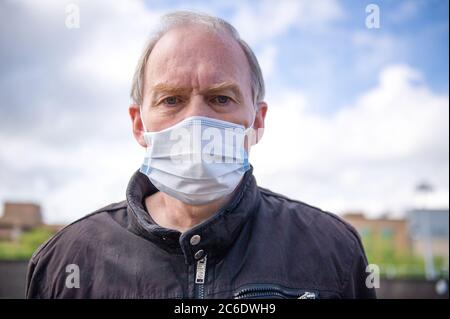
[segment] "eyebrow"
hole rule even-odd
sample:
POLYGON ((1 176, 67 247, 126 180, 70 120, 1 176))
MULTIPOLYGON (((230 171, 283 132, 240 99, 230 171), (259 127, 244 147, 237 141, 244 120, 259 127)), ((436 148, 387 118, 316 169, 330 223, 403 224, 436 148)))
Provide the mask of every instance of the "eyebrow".
MULTIPOLYGON (((238 101, 239 102, 243 100, 243 96, 240 89, 238 85, 232 82, 226 81, 216 84, 212 85, 200 91, 200 94, 205 95, 211 95, 218 94, 225 91, 231 91, 235 96, 238 101)), ((190 93, 193 90, 190 88, 173 86, 165 83, 160 83, 153 86, 153 91, 157 93, 167 93, 177 95, 182 95, 190 93)))

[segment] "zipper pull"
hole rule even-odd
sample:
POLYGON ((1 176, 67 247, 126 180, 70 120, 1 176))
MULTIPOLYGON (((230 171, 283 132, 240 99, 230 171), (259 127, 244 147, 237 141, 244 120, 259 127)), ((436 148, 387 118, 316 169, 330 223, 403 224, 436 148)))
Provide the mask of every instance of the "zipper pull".
POLYGON ((297 298, 300 299, 316 299, 316 294, 312 292, 306 292, 299 297, 297 298))
POLYGON ((207 258, 206 256, 201 259, 197 261, 196 273, 195 282, 197 284, 203 284, 205 279, 206 267, 207 258))

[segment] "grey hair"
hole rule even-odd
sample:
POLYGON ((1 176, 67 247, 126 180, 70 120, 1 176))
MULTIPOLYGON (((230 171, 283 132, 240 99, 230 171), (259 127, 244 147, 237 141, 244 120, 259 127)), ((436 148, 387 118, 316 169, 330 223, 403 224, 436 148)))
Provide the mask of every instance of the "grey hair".
POLYGON ((233 37, 238 43, 246 55, 250 67, 251 77, 251 85, 253 102, 257 109, 257 103, 263 101, 265 93, 265 86, 261 68, 255 55, 248 44, 242 39, 237 31, 231 24, 220 18, 203 13, 188 11, 175 11, 165 15, 161 18, 161 22, 157 31, 153 33, 138 62, 134 75, 131 90, 131 97, 134 103, 141 106, 143 102, 143 92, 145 76, 145 68, 151 52, 159 39, 166 33, 177 26, 184 25, 203 25, 213 31, 225 32, 233 37))

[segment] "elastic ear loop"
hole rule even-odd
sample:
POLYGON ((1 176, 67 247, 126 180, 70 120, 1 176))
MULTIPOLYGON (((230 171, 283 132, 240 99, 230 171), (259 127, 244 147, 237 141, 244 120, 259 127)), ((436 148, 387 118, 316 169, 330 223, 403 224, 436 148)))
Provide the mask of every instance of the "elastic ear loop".
MULTIPOLYGON (((144 130, 144 135, 147 131, 148 132, 145 125, 143 117, 143 110, 142 106, 139 107, 140 111, 140 116, 142 125, 144 130)), ((147 145, 146 146, 147 149, 149 146, 147 143, 147 141, 145 137, 144 138, 144 139, 147 145)))
POLYGON ((258 110, 258 104, 256 104, 255 110, 255 114, 251 125, 247 128, 245 129, 245 133, 246 132, 252 128, 253 128, 254 124, 255 123, 258 110))
MULTIPOLYGON (((143 166, 144 164, 146 167, 146 169, 145 174, 148 175, 150 171, 150 159, 149 157, 145 157, 143 166)), ((142 106, 139 106, 140 112, 140 117, 142 125, 144 130, 144 135, 146 131, 147 132, 143 118, 142 106)), ((146 143, 147 144, 147 142, 144 136, 144 139, 146 143)), ((148 149, 148 145, 147 145, 146 146, 147 150, 148 149)))
MULTIPOLYGON (((246 153, 249 153, 252 146, 253 146, 253 142, 254 138, 253 136, 255 133, 255 131, 253 127, 256 120, 257 111, 256 110, 252 123, 249 127, 244 130, 244 140, 246 136, 247 138, 248 148, 248 152, 246 153), (254 130, 252 131, 254 132, 250 133, 252 129, 254 130)), ((248 166, 248 159, 246 159, 247 164, 248 166)))

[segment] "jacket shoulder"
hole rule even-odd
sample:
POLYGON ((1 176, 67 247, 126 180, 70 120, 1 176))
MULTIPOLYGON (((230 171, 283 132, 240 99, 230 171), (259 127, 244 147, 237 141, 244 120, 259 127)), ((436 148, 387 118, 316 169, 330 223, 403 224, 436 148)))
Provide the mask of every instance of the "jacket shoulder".
POLYGON ((111 204, 97 210, 71 223, 59 231, 39 247, 34 253, 29 261, 26 279, 26 298, 54 298, 58 287, 62 287, 64 284, 65 267, 73 263, 74 260, 82 261, 91 257, 95 252, 95 246, 100 244, 111 233, 109 230, 112 224, 118 225, 111 217, 117 212, 126 208, 127 204, 125 201, 111 204))
POLYGON ((308 227, 309 229, 322 228, 327 227, 339 232, 338 233, 357 244, 360 244, 360 237, 356 229, 342 218, 335 214, 321 209, 301 201, 293 199, 265 188, 259 187, 262 197, 276 207, 278 207, 272 211, 276 214, 281 212, 289 214, 283 214, 284 218, 294 219, 297 221, 297 225, 308 227))
POLYGON ((109 213, 123 209, 127 207, 126 201, 120 201, 122 202, 113 203, 96 210, 78 219, 67 225, 60 230, 51 237, 38 248, 33 254, 30 260, 31 263, 39 259, 42 255, 59 241, 71 240, 73 239, 73 235, 77 234, 77 236, 85 231, 102 224, 96 222, 104 219, 106 215, 102 213, 109 213))
POLYGON ((278 240, 291 244, 289 248, 295 251, 294 258, 296 262, 306 256, 315 258, 309 262, 314 267, 305 272, 309 276, 321 280, 328 289, 335 291, 343 298, 375 298, 374 289, 369 289, 365 284, 367 261, 360 237, 355 228, 338 216, 300 201, 292 199, 264 188, 260 188, 264 208, 259 211, 261 217, 258 225, 271 225, 269 226, 260 226, 266 229, 278 229, 277 234, 283 237, 278 240), (319 273, 316 267, 319 263, 321 265, 319 273))
POLYGON ((262 197, 272 204, 278 206, 277 212, 291 212, 291 217, 300 219, 304 223, 309 226, 314 227, 330 226, 342 231, 351 237, 359 241, 360 239, 359 235, 355 228, 342 218, 335 214, 298 200, 293 199, 277 193, 265 188, 259 187, 262 197))

